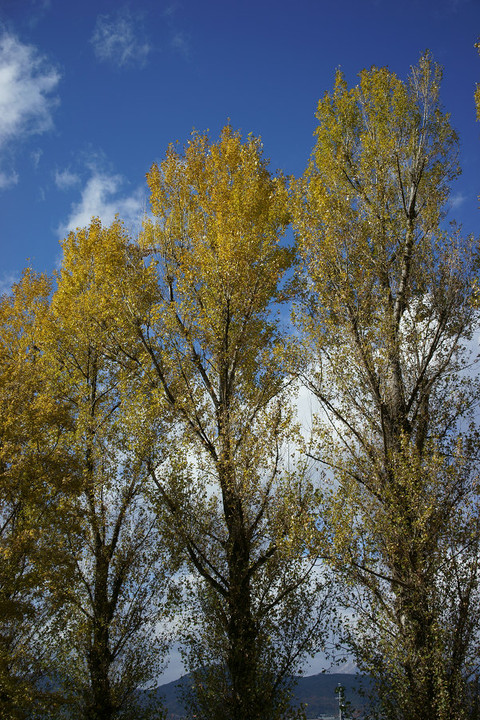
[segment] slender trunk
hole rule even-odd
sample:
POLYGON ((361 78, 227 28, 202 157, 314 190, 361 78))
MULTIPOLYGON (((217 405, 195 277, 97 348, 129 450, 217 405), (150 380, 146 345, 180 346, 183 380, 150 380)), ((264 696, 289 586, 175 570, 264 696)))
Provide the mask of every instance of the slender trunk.
POLYGON ((246 526, 242 500, 236 487, 234 466, 229 457, 229 444, 226 438, 225 448, 227 459, 219 467, 223 496, 225 517, 229 535, 227 554, 229 585, 227 604, 228 617, 227 632, 228 651, 226 661, 231 684, 230 707, 227 712, 229 720, 255 720, 260 717, 259 713, 260 709, 256 689, 259 677, 256 623, 253 614, 249 570, 251 558, 251 545, 246 526))
POLYGON ((258 717, 258 700, 256 689, 258 678, 258 653, 256 641, 257 637, 256 625, 253 617, 250 587, 250 580, 248 575, 249 557, 249 550, 243 529, 241 525, 236 527, 232 538, 229 556, 229 565, 230 589, 228 601, 229 620, 227 629, 228 635, 228 651, 227 664, 231 681, 232 699, 231 716, 232 720, 249 720, 258 717))
POLYGON ((90 645, 88 651, 87 660, 90 677, 90 687, 91 695, 86 702, 86 720, 112 720, 115 710, 112 701, 109 673, 112 658, 109 646, 109 628, 111 620, 108 587, 109 561, 106 552, 102 522, 97 513, 95 494, 95 473, 97 469, 94 457, 94 449, 96 437, 95 421, 97 397, 98 359, 94 348, 89 346, 88 357, 88 376, 91 425, 87 430, 87 440, 85 464, 87 475, 87 480, 85 488, 90 526, 94 539, 95 548, 94 552, 95 572, 93 582, 93 602, 90 632, 90 645))
POLYGON ((88 654, 88 665, 89 669, 92 695, 87 711, 87 720, 111 720, 115 715, 116 710, 112 698, 109 673, 111 662, 111 654, 109 646, 109 628, 110 622, 108 592, 108 562, 104 555, 104 546, 97 542, 96 549, 96 560, 94 598, 94 616, 91 631, 91 644, 88 654))

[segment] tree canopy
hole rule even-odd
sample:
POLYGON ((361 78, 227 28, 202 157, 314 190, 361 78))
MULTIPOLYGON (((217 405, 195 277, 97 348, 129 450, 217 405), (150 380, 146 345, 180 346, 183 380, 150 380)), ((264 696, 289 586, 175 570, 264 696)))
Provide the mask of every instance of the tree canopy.
POLYGON ((334 90, 318 103, 316 143, 305 177, 296 185, 295 222, 307 285, 297 315, 310 361, 299 366, 306 382, 320 402, 317 455, 334 473, 335 481, 325 531, 333 565, 355 585, 347 600, 358 612, 349 639, 361 668, 376 677, 382 710, 389 718, 468 717, 471 673, 477 673, 478 571, 477 406, 476 353, 470 342, 478 326, 477 295, 477 252, 473 240, 442 224, 450 185, 458 172, 455 135, 439 103, 440 70, 427 53, 405 83, 384 67, 361 72, 359 84, 351 90, 338 72, 334 90))
POLYGON ((342 617, 340 636, 362 670, 374 678, 377 716, 390 720, 465 720, 478 717, 479 637, 478 349, 479 267, 476 241, 445 220, 450 188, 458 174, 457 137, 440 102, 441 70, 427 52, 405 81, 386 68, 363 70, 353 88, 338 71, 333 89, 318 102, 315 148, 303 177, 291 180, 270 171, 260 140, 225 127, 217 141, 195 131, 183 148, 173 144, 147 174, 151 208, 137 237, 117 218, 108 228, 97 218, 64 239, 61 269, 52 280, 29 269, 0 304, 0 714, 5 718, 82 717, 89 720, 165 716, 161 704, 148 702, 148 690, 157 684, 171 637, 180 642, 192 680, 188 712, 206 720, 272 720, 291 717, 292 677, 307 656, 323 648, 342 617), (297 406, 301 384, 319 401, 309 439, 299 424, 297 406), (287 243, 290 222, 296 242, 287 243))

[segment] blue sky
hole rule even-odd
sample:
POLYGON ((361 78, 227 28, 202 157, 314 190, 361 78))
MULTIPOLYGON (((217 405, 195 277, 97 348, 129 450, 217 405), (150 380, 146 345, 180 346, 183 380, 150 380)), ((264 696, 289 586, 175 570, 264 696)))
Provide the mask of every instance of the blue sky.
POLYGON ((63 0, 0 0, 0 239, 1 245, 0 290, 6 290, 27 264, 50 273, 60 261, 59 239, 71 228, 87 224, 93 214, 109 223, 116 211, 135 227, 149 203, 144 176, 153 161, 161 160, 170 141, 186 141, 192 128, 210 131, 214 139, 229 118, 233 127, 262 136, 266 156, 271 158, 271 168, 299 175, 303 171, 313 144, 317 100, 332 87, 335 69, 341 66, 351 84, 363 67, 386 65, 403 77, 427 47, 444 67, 443 102, 460 136, 463 174, 452 191, 452 214, 473 232, 478 224, 480 125, 475 123, 473 96, 475 82, 480 80, 480 58, 473 46, 480 32, 480 0, 295 0, 206 0, 139 0, 135 3, 99 0, 76 3, 63 0))

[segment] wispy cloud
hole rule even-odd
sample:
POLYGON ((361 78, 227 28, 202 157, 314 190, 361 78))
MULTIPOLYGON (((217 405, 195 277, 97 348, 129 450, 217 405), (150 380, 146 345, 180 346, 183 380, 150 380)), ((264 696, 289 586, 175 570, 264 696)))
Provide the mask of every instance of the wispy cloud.
POLYGON ((166 7, 163 13, 166 23, 169 36, 168 42, 171 48, 174 51, 182 55, 186 60, 190 60, 190 36, 178 27, 177 16, 179 8, 178 3, 174 2, 166 7))
POLYGON ((175 2, 173 2, 164 9, 163 14, 164 16, 168 18, 173 17, 176 12, 178 8, 178 4, 175 2))
POLYGON ((35 28, 38 24, 51 9, 52 4, 51 0, 31 0, 31 4, 29 10, 27 22, 30 28, 35 28))
POLYGON ((59 236, 64 237, 68 232, 77 228, 87 226, 93 217, 99 217, 106 226, 111 223, 117 214, 133 232, 139 231, 143 217, 145 205, 144 189, 140 188, 135 189, 131 194, 122 193, 125 182, 121 175, 107 173, 93 169, 82 191, 80 200, 73 204, 68 219, 58 229, 59 236))
POLYGON ((454 13, 456 13, 460 8, 466 4, 468 4, 470 0, 445 0, 445 5, 447 9, 454 13))
POLYGON ((14 171, 7 172, 3 171, 0 171, 0 189, 6 189, 13 186, 17 184, 19 179, 18 173, 14 171))
POLYGON ((50 129, 53 125, 52 112, 59 100, 53 95, 61 76, 38 52, 35 47, 24 44, 14 35, 4 32, 0 37, 0 152, 6 144, 32 134, 40 134, 50 129))
POLYGON ((17 274, 7 273, 3 273, 0 277, 0 296, 11 293, 12 287, 14 283, 18 283, 21 277, 17 274))
POLYGON ((451 209, 456 209, 465 203, 465 202, 468 198, 467 195, 461 192, 458 192, 450 197, 450 202, 449 202, 451 209))
POLYGON ((55 172, 55 183, 58 188, 62 190, 67 190, 71 188, 80 183, 81 179, 79 175, 71 171, 68 168, 60 172, 58 169, 55 172))
MULTIPOLYGON (((60 79, 60 73, 41 56, 35 47, 23 43, 14 35, 4 31, 0 36, 0 189, 4 189, 16 184, 19 178, 14 166, 13 154, 17 143, 21 143, 30 135, 43 133, 51 129, 53 125, 52 113, 59 100, 54 94, 60 79)), ((37 150, 32 156, 35 164, 35 157, 40 157, 37 150)))
POLYGON ((98 16, 91 41, 95 54, 98 60, 111 63, 121 67, 132 65, 144 66, 152 47, 143 33, 141 18, 132 16, 129 12, 124 12, 114 15, 102 15, 98 16))
POLYGON ((182 32, 176 32, 173 36, 171 42, 172 48, 178 52, 182 55, 188 60, 190 56, 190 45, 188 37, 182 32))
POLYGON ((39 166, 43 154, 43 150, 39 148, 35 149, 37 150, 32 151, 31 156, 32 161, 34 169, 37 170, 39 166))

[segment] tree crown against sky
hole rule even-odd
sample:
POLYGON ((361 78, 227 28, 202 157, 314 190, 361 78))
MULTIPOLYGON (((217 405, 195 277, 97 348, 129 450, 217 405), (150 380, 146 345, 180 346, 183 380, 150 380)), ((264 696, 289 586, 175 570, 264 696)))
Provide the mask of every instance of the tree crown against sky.
POLYGON ((282 362, 282 344, 274 312, 279 283, 291 264, 292 252, 280 242, 288 217, 288 197, 283 177, 271 177, 258 140, 249 136, 245 141, 228 126, 214 143, 206 135, 194 134, 182 153, 171 145, 161 166, 153 165, 148 177, 154 222, 147 222, 140 241, 144 256, 152 257, 150 282, 132 319, 137 335, 138 361, 147 384, 161 393, 175 423, 175 455, 149 462, 159 501, 164 503, 174 540, 182 545, 196 577, 197 627, 189 631, 193 645, 187 657, 196 677, 196 711, 210 717, 281 716, 284 685, 300 658, 322 630, 312 610, 324 602, 311 596, 309 605, 300 600, 310 593, 302 583, 313 567, 313 560, 303 553, 313 528, 313 491, 307 479, 282 464, 295 435, 289 398, 289 380, 282 362))
POLYGON ((441 94, 461 138, 460 157, 463 173, 453 188, 450 212, 470 230, 475 229, 477 206, 478 133, 472 96, 479 74, 479 60, 474 47, 480 12, 476 0, 426 0, 420 4, 410 0, 403 7, 387 2, 344 0, 328 7, 315 3, 299 3, 293 14, 288 7, 274 8, 270 1, 256 7, 252 0, 224 7, 217 1, 203 7, 190 0, 179 5, 142 0, 134 8, 116 7, 108 0, 77 5, 31 0, 7 1, 0 6, 0 65, 2 69, 0 142, 2 241, 3 266, 0 281, 7 290, 30 259, 38 270, 50 273, 58 261, 58 239, 97 216, 108 226, 118 211, 128 224, 138 227, 149 199, 144 177, 153 160, 159 160, 170 142, 187 137, 192 128, 211 129, 214 138, 229 117, 234 127, 264 138, 266 155, 287 174, 301 174, 312 145, 315 104, 324 89, 330 87, 335 70, 340 67, 351 85, 360 67, 386 66, 401 75, 426 47, 446 69, 441 94), (401 35, 402 43, 391 41, 401 35))
POLYGON ((470 344, 478 329, 478 252, 473 238, 463 238, 456 227, 445 229, 442 223, 450 185, 457 173, 456 137, 439 103, 440 70, 426 53, 404 83, 385 68, 362 71, 359 84, 351 89, 339 73, 333 91, 319 101, 317 140, 310 165, 296 187, 295 224, 308 285, 297 316, 304 338, 301 372, 324 412, 318 415, 317 458, 333 471, 336 482, 325 518, 326 548, 336 569, 352 581, 346 602, 358 612, 348 636, 361 668, 375 677, 382 710, 390 718, 461 717, 475 711, 469 675, 478 672, 477 636, 474 629, 478 619, 478 498, 477 484, 478 440, 478 353, 470 344))

